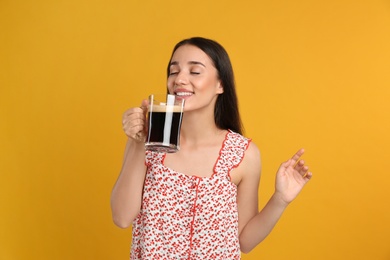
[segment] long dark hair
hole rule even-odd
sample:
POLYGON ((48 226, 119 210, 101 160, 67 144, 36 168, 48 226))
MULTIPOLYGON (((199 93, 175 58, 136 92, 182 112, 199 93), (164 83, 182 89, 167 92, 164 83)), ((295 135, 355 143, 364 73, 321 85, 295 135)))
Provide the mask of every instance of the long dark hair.
MULTIPOLYGON (((223 88, 223 93, 218 95, 214 112, 214 119, 218 128, 227 130, 229 129, 239 134, 243 134, 243 127, 239 112, 237 95, 236 95, 234 75, 230 59, 227 52, 222 45, 213 40, 200 37, 195 37, 191 38, 185 39, 176 44, 172 52, 171 59, 175 51, 180 47, 184 45, 192 45, 197 47, 207 54, 213 62, 216 69, 217 69, 219 80, 221 81, 223 88)), ((167 68, 167 76, 169 76, 169 68, 170 62, 167 68)))

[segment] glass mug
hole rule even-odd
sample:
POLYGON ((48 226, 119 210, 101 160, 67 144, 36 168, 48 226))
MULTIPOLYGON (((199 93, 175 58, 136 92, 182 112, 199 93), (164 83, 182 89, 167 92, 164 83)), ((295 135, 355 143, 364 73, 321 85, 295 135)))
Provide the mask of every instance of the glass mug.
POLYGON ((174 95, 169 94, 165 95, 157 95, 153 94, 149 96, 149 101, 147 117, 148 131, 146 138, 145 145, 146 150, 167 153, 172 153, 177 152, 180 148, 180 132, 183 114, 184 103, 184 99, 179 99, 174 95))

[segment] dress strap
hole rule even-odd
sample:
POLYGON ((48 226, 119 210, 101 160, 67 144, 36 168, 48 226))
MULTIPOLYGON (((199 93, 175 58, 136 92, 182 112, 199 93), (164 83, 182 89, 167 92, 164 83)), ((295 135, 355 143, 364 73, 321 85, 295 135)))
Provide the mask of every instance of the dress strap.
POLYGON ((220 175, 222 174, 229 178, 230 171, 234 168, 238 167, 244 158, 245 152, 249 145, 251 141, 251 139, 245 137, 239 134, 229 130, 226 136, 221 149, 219 157, 214 168, 214 174, 220 175))

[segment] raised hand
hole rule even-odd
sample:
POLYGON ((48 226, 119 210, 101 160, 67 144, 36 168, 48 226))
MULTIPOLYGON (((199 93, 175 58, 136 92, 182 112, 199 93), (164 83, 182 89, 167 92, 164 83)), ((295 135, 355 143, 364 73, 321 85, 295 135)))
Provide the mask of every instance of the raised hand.
POLYGON ((312 175, 309 171, 309 167, 305 163, 305 162, 299 158, 304 154, 304 149, 300 149, 292 158, 281 164, 277 172, 276 177, 276 189, 275 193, 287 204, 288 204, 294 200, 300 192, 306 183, 311 179, 312 175))
POLYGON ((147 131, 146 117, 148 102, 147 100, 143 100, 141 106, 142 107, 139 107, 131 108, 125 111, 123 115, 122 122, 123 129, 125 133, 128 137, 140 142, 144 142, 147 131))

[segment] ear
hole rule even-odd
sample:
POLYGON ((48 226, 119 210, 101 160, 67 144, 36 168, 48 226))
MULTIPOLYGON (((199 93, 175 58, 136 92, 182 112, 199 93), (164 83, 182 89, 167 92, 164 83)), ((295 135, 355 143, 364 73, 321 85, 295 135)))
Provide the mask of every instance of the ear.
POLYGON ((219 80, 217 87, 217 94, 222 94, 224 91, 224 89, 220 81, 219 80))

